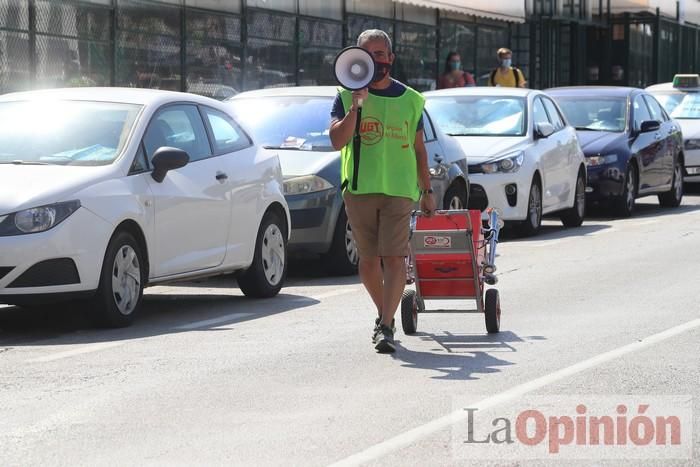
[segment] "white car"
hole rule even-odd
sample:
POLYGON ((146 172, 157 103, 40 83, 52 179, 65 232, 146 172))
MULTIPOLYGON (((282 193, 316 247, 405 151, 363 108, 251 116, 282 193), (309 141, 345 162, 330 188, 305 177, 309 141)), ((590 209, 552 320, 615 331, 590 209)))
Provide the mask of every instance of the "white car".
POLYGON ((676 75, 673 82, 660 84, 648 87, 646 91, 652 94, 674 120, 680 125, 683 138, 683 159, 685 170, 684 182, 700 182, 700 75, 694 74, 692 75, 676 75))
POLYGON ((290 218, 283 194, 280 163, 276 154, 260 150, 234 120, 225 105, 207 97, 163 91, 110 88, 84 88, 10 94, 0 97, 0 303, 23 304, 84 296, 91 299, 101 323, 116 327, 130 324, 138 312, 144 286, 239 271, 238 284, 246 295, 265 298, 277 294, 284 283, 290 218))
POLYGON ((472 87, 426 92, 426 107, 435 123, 444 132, 455 137, 467 156, 470 186, 470 207, 493 207, 500 211, 502 219, 516 226, 521 235, 533 235, 540 229, 542 216, 557 212, 566 227, 581 226, 585 211, 586 172, 583 153, 578 142, 575 130, 568 124, 554 101, 542 92, 515 88, 484 88, 472 87))

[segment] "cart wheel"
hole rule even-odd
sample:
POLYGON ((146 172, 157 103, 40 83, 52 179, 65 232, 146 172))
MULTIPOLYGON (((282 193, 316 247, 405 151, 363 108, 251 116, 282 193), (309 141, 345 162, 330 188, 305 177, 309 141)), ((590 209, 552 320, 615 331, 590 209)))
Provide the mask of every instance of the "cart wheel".
POLYGON ((500 329, 500 318, 501 314, 499 294, 497 289, 487 289, 485 296, 485 320, 486 328, 488 333, 498 333, 500 329))
POLYGON ((406 290, 403 294, 401 302, 401 308, 402 326, 404 334, 411 335, 415 333, 417 329, 418 313, 418 302, 415 290, 406 290))

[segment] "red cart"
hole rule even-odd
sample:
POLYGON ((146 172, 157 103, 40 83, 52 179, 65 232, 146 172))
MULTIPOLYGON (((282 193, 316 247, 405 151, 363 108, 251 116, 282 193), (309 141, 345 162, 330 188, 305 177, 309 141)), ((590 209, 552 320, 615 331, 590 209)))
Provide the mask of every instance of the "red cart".
POLYGON ((416 332, 419 312, 425 312, 425 299, 472 299, 476 301, 476 312, 484 313, 487 333, 499 333, 501 309, 498 290, 494 288, 485 289, 485 285, 495 285, 497 281, 495 274, 495 254, 500 227, 497 211, 489 209, 487 227, 482 227, 482 212, 477 210, 436 211, 434 217, 426 217, 416 210, 411 219, 410 255, 408 259, 408 284, 415 284, 415 290, 409 289, 404 292, 401 305, 402 326, 405 334, 410 335, 416 332))

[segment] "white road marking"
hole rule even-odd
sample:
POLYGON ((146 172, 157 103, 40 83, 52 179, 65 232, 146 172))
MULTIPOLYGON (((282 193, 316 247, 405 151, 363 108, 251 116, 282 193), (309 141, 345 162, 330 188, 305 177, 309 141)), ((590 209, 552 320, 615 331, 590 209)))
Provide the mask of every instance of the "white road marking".
MULTIPOLYGON (((563 379, 580 373, 626 355, 636 352, 685 332, 700 327, 700 319, 696 319, 638 341, 598 355, 573 365, 517 386, 468 406, 481 410, 496 406, 510 401, 563 379)), ((332 467, 343 466, 355 466, 374 461, 392 452, 408 446, 425 437, 449 427, 456 423, 465 421, 469 414, 461 409, 388 439, 351 456, 332 464, 332 467)))
POLYGON ((54 353, 50 355, 27 360, 26 363, 41 363, 50 362, 74 356, 98 351, 123 345, 123 341, 119 341, 115 342, 107 342, 97 343, 66 351, 54 353))
POLYGON ((339 289, 309 297, 309 298, 320 301, 321 300, 338 296, 359 292, 363 289, 359 288, 351 288, 349 289, 339 289))
POLYGON ((204 327, 230 322, 237 319, 244 318, 255 315, 255 313, 234 313, 210 319, 198 321, 175 327, 174 329, 179 330, 191 330, 199 328, 204 327))
POLYGON ((635 227, 654 224, 658 223, 662 220, 660 219, 652 219, 648 220, 641 220, 626 222, 623 224, 628 225, 635 227))

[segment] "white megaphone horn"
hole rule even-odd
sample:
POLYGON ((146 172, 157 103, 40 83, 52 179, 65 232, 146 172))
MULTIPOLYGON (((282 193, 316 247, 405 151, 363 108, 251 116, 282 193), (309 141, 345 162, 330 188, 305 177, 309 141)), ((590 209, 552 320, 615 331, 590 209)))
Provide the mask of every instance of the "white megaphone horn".
MULTIPOLYGON (((375 68, 375 63, 371 54, 364 49, 356 46, 352 46, 344 49, 336 56, 334 64, 334 71, 337 82, 346 89, 351 91, 355 91, 367 88, 374 78, 375 68)), ((359 102, 360 107, 363 104, 359 102)))

